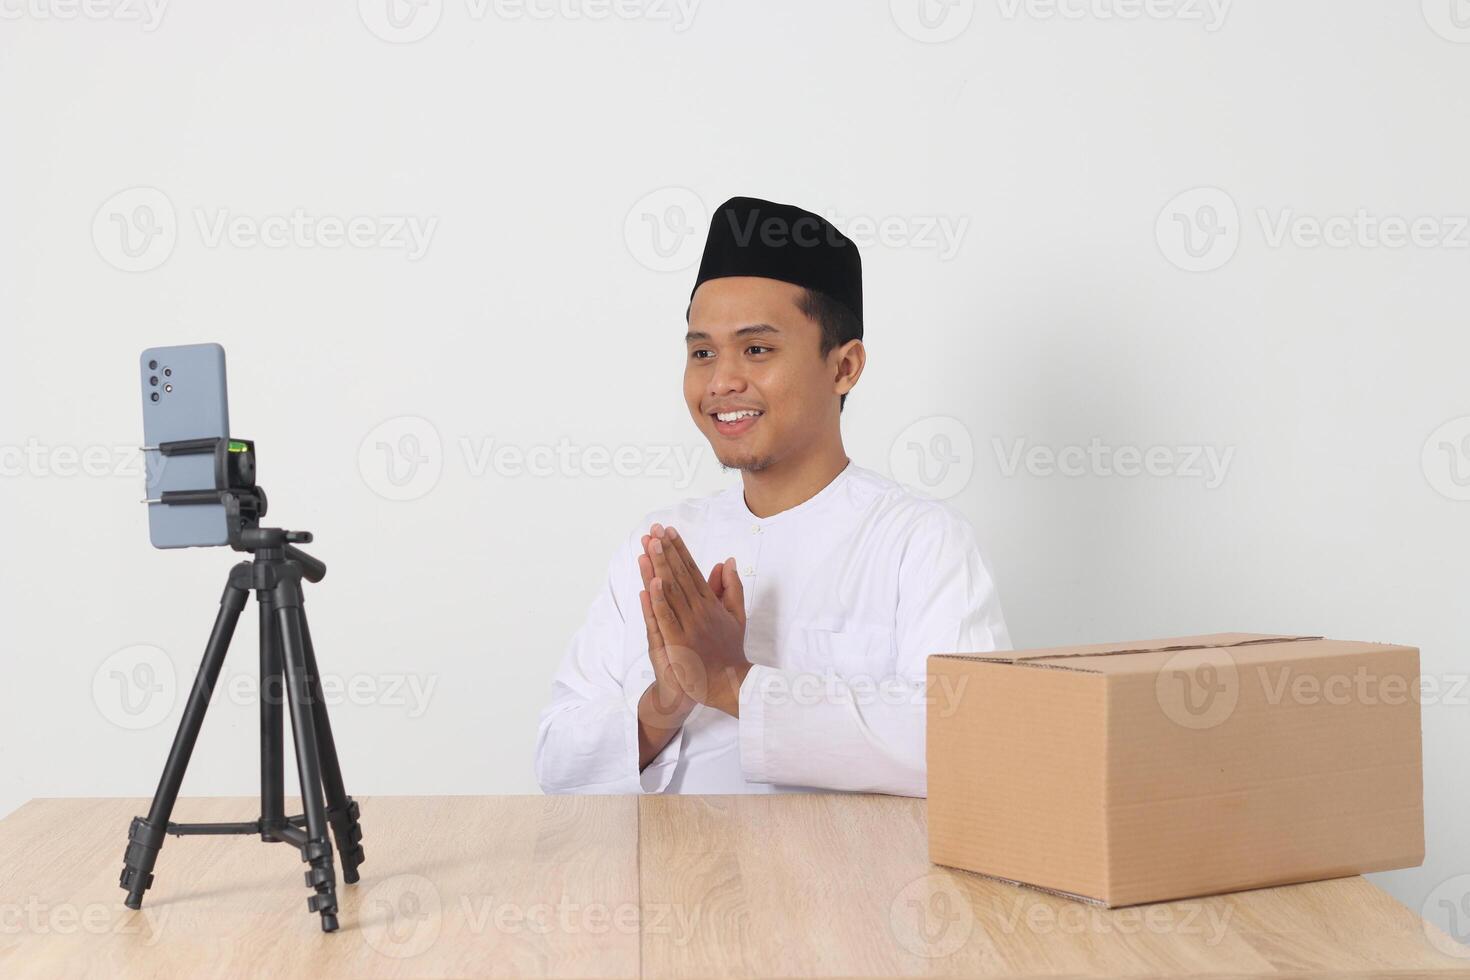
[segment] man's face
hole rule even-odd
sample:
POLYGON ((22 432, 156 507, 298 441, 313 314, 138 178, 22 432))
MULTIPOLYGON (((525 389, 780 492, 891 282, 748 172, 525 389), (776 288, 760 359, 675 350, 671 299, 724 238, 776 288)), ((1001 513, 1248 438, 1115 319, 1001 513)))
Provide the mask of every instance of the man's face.
POLYGON ((838 428, 839 398, 833 375, 840 348, 825 358, 821 352, 821 328, 797 306, 805 291, 790 283, 758 277, 727 277, 706 281, 694 293, 689 314, 684 394, 692 416, 724 466, 756 472, 803 451, 838 428))

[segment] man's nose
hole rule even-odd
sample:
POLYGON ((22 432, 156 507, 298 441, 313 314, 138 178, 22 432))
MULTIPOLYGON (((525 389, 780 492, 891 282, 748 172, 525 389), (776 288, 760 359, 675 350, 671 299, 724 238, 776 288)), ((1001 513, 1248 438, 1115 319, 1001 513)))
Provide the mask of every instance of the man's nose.
POLYGON ((746 381, 743 374, 738 365, 718 364, 711 377, 709 393, 713 396, 719 396, 734 392, 740 392, 746 389, 746 381))

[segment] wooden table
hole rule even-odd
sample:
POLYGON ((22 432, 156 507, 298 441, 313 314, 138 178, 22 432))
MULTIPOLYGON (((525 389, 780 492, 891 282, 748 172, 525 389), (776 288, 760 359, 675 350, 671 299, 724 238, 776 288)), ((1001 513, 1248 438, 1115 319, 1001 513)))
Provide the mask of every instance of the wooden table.
MULTIPOLYGON (((923 802, 889 797, 795 795, 732 797, 481 797, 369 798, 361 800, 367 859, 360 884, 339 888, 342 930, 327 936, 307 909, 302 865, 290 846, 229 837, 167 838, 141 912, 126 910, 117 883, 128 822, 147 800, 34 800, 0 823, 0 977, 309 975, 319 977, 560 976, 564 977, 827 976, 1470 976, 1470 953, 1359 877, 1109 912, 928 864, 923 802)), ((252 799, 181 800, 176 820, 248 820, 257 804, 252 799)))

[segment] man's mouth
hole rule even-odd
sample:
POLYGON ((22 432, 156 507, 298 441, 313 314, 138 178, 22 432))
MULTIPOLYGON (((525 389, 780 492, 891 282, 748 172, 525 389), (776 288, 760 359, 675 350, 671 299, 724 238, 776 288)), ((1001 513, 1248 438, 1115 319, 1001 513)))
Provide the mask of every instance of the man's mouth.
POLYGON ((732 437, 741 435, 755 425, 758 419, 763 416, 763 412, 753 409, 738 409, 729 411, 711 413, 717 431, 723 435, 732 437))

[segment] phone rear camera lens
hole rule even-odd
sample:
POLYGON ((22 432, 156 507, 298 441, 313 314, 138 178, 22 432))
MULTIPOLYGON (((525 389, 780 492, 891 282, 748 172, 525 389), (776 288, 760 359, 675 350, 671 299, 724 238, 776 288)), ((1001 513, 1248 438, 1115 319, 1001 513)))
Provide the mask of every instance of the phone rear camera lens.
POLYGON ((157 360, 150 360, 148 364, 149 369, 153 370, 157 368, 158 364, 157 360))
POLYGON ((150 376, 149 380, 149 384, 155 386, 158 384, 158 378, 155 374, 155 376, 150 376))
POLYGON ((171 384, 164 384, 164 392, 172 392, 173 388, 171 384))
POLYGON ((172 373, 171 368, 165 368, 163 372, 165 377, 171 377, 172 373))
POLYGON ((159 401, 160 397, 159 393, 155 391, 150 394, 151 401, 155 402, 159 401))

